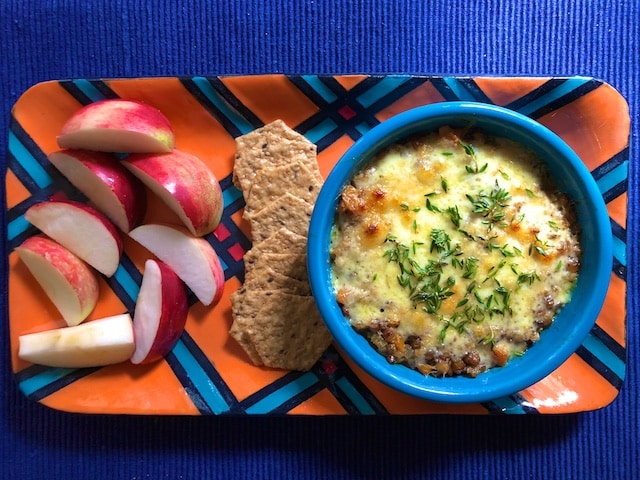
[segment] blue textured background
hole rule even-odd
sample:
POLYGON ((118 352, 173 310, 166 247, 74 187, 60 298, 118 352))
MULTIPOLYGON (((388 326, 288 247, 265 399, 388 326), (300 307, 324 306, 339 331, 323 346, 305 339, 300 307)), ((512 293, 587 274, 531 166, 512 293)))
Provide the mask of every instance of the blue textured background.
MULTIPOLYGON (((0 157, 3 169, 6 161, 8 119, 11 106, 30 85, 50 79, 115 77, 273 73, 395 73, 498 75, 585 75, 599 78, 615 86, 629 101, 633 123, 628 234, 629 241, 628 372, 621 394, 613 404, 599 411, 567 416, 525 417, 451 417, 220 418, 171 418, 78 416, 52 411, 25 399, 13 383, 7 344, 6 296, 2 296, 0 396, 0 478, 128 478, 132 479, 251 478, 493 478, 633 478, 640 468, 639 453, 638 350, 638 245, 638 93, 640 89, 640 6, 637 1, 605 0, 364 0, 356 1, 134 0, 3 0, 0 5, 0 157)), ((3 256, 0 265, 6 280, 6 260, 3 256)))

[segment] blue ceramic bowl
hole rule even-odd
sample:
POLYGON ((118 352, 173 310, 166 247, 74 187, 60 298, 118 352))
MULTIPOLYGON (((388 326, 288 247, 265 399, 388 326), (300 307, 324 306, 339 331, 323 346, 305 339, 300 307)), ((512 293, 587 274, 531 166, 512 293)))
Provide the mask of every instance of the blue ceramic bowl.
POLYGON ((445 102, 412 109, 383 122, 362 136, 343 156, 332 170, 320 192, 310 223, 308 245, 308 269, 313 294, 327 326, 341 350, 372 377, 401 392, 427 400, 454 403, 481 402, 516 393, 539 381, 559 367, 579 346, 593 326, 602 307, 609 284, 612 267, 612 234, 605 203, 591 174, 573 150, 553 132, 537 122, 516 112, 492 105, 468 102, 445 102), (574 200, 581 229, 583 260, 577 283, 570 302, 559 312, 552 325, 541 333, 541 337, 523 356, 512 359, 503 367, 496 367, 474 378, 461 376, 440 378, 425 376, 401 364, 391 364, 369 344, 367 340, 353 329, 337 303, 332 285, 329 255, 330 237, 338 200, 343 188, 360 169, 381 149, 414 134, 433 131, 444 125, 457 127, 476 126, 488 133, 511 139, 532 149, 547 165, 558 187, 574 200))

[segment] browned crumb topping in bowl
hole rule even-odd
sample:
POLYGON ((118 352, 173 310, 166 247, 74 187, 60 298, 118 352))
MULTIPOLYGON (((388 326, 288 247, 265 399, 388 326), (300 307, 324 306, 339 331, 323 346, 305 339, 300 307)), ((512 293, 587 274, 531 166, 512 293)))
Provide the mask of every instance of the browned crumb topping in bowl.
POLYGON ((443 376, 464 375, 474 377, 492 367, 505 365, 511 357, 523 354, 569 300, 579 272, 581 252, 576 217, 571 200, 555 187, 546 168, 533 152, 510 140, 487 135, 480 130, 464 131, 446 128, 393 145, 379 154, 345 187, 340 198, 331 240, 332 280, 337 299, 353 328, 364 335, 389 362, 404 364, 427 375, 443 376))

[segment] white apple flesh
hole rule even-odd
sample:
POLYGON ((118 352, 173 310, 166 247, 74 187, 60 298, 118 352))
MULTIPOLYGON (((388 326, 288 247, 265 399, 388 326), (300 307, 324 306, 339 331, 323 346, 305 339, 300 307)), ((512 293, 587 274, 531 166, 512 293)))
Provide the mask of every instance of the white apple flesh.
POLYGON ((147 104, 137 101, 118 99, 109 99, 88 104, 77 111, 65 122, 57 139, 60 148, 86 149, 94 151, 113 152, 170 152, 174 146, 174 136, 171 124, 164 114, 159 110, 147 104))
POLYGON ((95 307, 99 296, 99 286, 96 274, 87 264, 67 249, 56 242, 42 235, 36 235, 25 240, 20 246, 15 249, 21 259, 49 298, 59 311, 68 326, 76 325, 85 320, 95 307))
POLYGON ((176 214, 193 235, 202 236, 213 231, 218 225, 221 219, 224 205, 221 188, 217 179, 204 162, 195 156, 178 150, 174 150, 167 154, 133 154, 123 159, 122 163, 166 204, 168 208, 176 214))
POLYGON ((135 364, 144 364, 154 362, 164 357, 175 345, 184 329, 188 312, 188 306, 185 288, 183 283, 169 266, 149 258, 145 263, 145 268, 141 286, 136 303, 134 315, 134 334, 136 342, 136 348, 131 358, 131 362, 135 364))
POLYGON ((121 230, 125 233, 142 223, 146 210, 146 191, 143 184, 136 178, 114 157, 105 153, 80 150, 63 150, 49 154, 49 160, 69 181, 73 185, 88 198, 95 207, 103 213, 121 230))
POLYGON ((129 360, 135 349, 135 340, 132 322, 130 314, 126 313, 85 322, 79 325, 48 330, 19 336, 18 356, 23 360, 33 363, 52 367, 71 368, 97 367, 114 364, 129 360))
POLYGON ((79 202, 66 200, 62 201, 48 201, 39 203, 32 206, 25 212, 25 218, 38 229, 96 269, 107 277, 112 276, 118 268, 123 249, 121 234, 106 216, 94 208, 79 202))
POLYGON ((209 242, 202 238, 193 235, 182 227, 157 224, 144 224, 131 231, 129 235, 170 267, 184 282, 204 305, 215 305, 221 298, 224 287, 224 273, 217 254, 209 242))

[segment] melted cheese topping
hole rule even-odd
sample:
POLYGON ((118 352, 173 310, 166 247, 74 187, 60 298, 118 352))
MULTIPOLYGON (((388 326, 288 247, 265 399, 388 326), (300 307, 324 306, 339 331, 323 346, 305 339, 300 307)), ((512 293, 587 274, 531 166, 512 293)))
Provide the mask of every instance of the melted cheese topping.
POLYGON ((332 235, 333 284, 339 301, 354 328, 363 333, 390 362, 401 362, 426 374, 443 375, 465 374, 473 376, 496 365, 504 365, 511 356, 522 354, 568 300, 578 272, 580 252, 574 212, 568 199, 553 187, 535 154, 510 140, 446 129, 392 146, 373 159, 343 191, 332 235))

